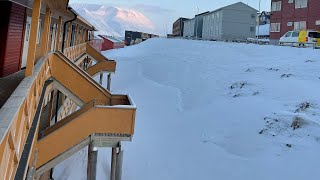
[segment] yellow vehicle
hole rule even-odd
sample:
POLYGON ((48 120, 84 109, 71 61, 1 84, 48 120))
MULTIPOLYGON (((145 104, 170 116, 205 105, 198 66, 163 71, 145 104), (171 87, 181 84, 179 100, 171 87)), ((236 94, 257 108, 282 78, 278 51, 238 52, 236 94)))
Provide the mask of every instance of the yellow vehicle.
POLYGON ((299 45, 306 45, 303 43, 316 43, 316 46, 320 46, 320 33, 319 31, 311 30, 301 30, 299 33, 299 35, 298 39, 299 45))
POLYGON ((297 45, 301 46, 313 46, 312 42, 313 43, 315 43, 315 46, 320 46, 320 32, 315 30, 301 30, 299 31, 290 31, 280 38, 280 44, 282 45, 291 44, 295 46, 297 45))

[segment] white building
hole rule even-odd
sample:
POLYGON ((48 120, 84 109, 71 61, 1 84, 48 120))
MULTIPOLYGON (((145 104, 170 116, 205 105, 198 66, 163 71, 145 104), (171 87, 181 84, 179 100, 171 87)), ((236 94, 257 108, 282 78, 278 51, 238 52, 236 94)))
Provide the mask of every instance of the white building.
POLYGON ((248 38, 254 38, 256 34, 256 20, 257 10, 241 2, 236 3, 221 8, 204 15, 203 20, 202 38, 209 40, 245 40, 248 38))

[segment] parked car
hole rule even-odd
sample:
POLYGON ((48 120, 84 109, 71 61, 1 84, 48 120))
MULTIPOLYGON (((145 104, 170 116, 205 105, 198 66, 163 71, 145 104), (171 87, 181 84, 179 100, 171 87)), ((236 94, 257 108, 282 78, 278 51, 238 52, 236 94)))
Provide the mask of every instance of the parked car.
POLYGON ((308 43, 315 43, 316 46, 320 46, 320 33, 319 31, 311 30, 302 30, 300 31, 290 31, 288 32, 280 38, 280 45, 286 45, 288 44, 298 46, 309 46, 313 45, 308 43))

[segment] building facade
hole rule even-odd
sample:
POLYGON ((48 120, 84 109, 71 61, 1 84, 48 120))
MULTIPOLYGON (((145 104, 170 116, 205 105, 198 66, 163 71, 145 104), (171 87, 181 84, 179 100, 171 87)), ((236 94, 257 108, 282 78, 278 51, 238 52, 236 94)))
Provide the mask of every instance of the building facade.
POLYGON ((308 29, 320 30, 320 0, 272 0, 271 3, 270 31, 270 39, 277 40, 282 36, 289 31, 295 30, 308 29))
POLYGON ((270 12, 262 11, 261 13, 257 13, 257 18, 256 22, 257 20, 257 25, 261 25, 270 24, 270 12))
POLYGON ((0 2, 0 13, 2 17, 0 24, 0 62, 1 68, 0 89, 0 180, 31 180, 35 179, 46 180, 53 179, 52 174, 54 167, 83 148, 88 148, 87 175, 88 179, 95 179, 96 169, 97 147, 108 147, 112 149, 110 171, 110 180, 119 179, 123 153, 120 142, 132 140, 134 130, 136 106, 128 95, 119 95, 110 93, 111 79, 111 74, 115 72, 116 62, 107 58, 100 53, 102 43, 100 39, 93 39, 95 28, 86 20, 81 17, 68 5, 69 1, 65 0, 46 1, 42 0, 5 0, 0 2), (97 75, 101 77, 99 83, 93 79, 97 75), (101 85, 106 79, 107 88, 101 85))
POLYGON ((183 26, 184 28, 183 23, 185 21, 189 19, 180 17, 179 19, 175 21, 173 25, 172 36, 175 37, 183 37, 183 32, 184 30, 183 26))
POLYGON ((125 31, 125 44, 128 46, 140 43, 148 39, 153 38, 159 37, 158 35, 150 34, 142 32, 132 31, 125 31))
POLYGON ((99 37, 101 37, 103 39, 102 48, 101 50, 104 51, 112 49, 116 49, 125 47, 125 43, 121 40, 115 37, 111 36, 99 35, 99 37))
POLYGON ((211 12, 204 15, 203 20, 202 39, 213 40, 245 40, 248 38, 254 38, 256 34, 256 20, 257 10, 241 2, 233 4, 221 8, 211 12))
POLYGON ((192 37, 196 36, 195 35, 195 20, 194 18, 189 20, 184 21, 183 25, 184 27, 183 33, 183 37, 187 38, 192 37))

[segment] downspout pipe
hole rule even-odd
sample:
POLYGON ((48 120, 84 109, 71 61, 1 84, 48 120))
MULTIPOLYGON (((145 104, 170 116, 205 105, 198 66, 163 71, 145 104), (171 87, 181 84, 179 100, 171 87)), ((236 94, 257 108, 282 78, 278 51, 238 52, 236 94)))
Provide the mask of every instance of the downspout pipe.
POLYGON ((61 52, 64 53, 65 42, 66 30, 67 23, 71 22, 70 23, 76 20, 78 16, 78 14, 70 7, 68 7, 68 10, 74 14, 74 18, 65 22, 64 25, 63 39, 62 44, 62 48, 61 52))

